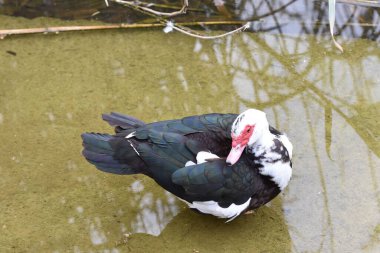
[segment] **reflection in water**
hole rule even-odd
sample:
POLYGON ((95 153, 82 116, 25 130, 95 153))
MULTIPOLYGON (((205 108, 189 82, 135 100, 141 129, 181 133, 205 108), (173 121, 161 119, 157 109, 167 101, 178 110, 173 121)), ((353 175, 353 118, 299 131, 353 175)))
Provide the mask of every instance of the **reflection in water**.
POLYGON ((152 245, 157 249, 163 252, 181 252, 185 250, 191 252, 290 252, 291 248, 290 240, 288 231, 277 201, 271 208, 263 207, 254 214, 248 215, 244 215, 232 223, 226 223, 213 217, 198 214, 187 209, 180 213, 166 226, 158 237, 136 234, 132 235, 130 240, 127 245, 130 252, 153 252, 152 245))
POLYGON ((133 221, 131 222, 131 226, 133 233, 145 233, 153 235, 159 235, 172 218, 177 215, 179 211, 175 201, 175 197, 166 191, 165 194, 166 200, 155 198, 151 192, 145 193, 140 193, 144 187, 140 181, 135 181, 131 186, 134 193, 135 193, 133 202, 131 200, 131 206, 136 207, 140 210, 133 221), (135 191, 137 187, 138 191, 135 191))
MULTIPOLYGON (((242 20, 253 21, 251 26, 253 31, 260 31, 273 32, 279 34, 292 34, 299 35, 306 34, 325 35, 329 36, 328 15, 328 0, 315 1, 305 0, 226 0, 222 9, 215 6, 214 1, 203 1, 191 0, 190 9, 186 15, 176 16, 174 20, 180 22, 234 20, 242 20)), ((84 19, 98 20, 115 23, 155 22, 149 17, 130 8, 124 7, 111 1, 108 8, 103 0, 90 1, 58 0, 45 1, 37 0, 16 1, 10 0, 4 0, 0 5, 0 14, 33 18, 42 16, 73 20, 84 19)), ((340 1, 336 6, 336 16, 335 29, 336 33, 345 37, 360 37, 378 41, 380 32, 380 15, 376 7, 380 7, 379 1, 348 0, 350 1, 340 1)), ((149 0, 150 3, 158 3, 169 8, 169 12, 179 7, 178 1, 161 1, 149 0)))
POLYGON ((97 217, 96 216, 93 222, 90 222, 89 228, 91 241, 93 245, 98 245, 103 244, 108 241, 107 240, 107 239, 104 232, 102 230, 101 226, 101 222, 99 218, 97 217))
POLYGON ((325 55, 320 55, 320 50, 312 50, 303 43, 303 39, 292 39, 280 36, 248 36, 244 34, 238 38, 228 38, 225 47, 217 47, 215 53, 219 62, 229 66, 227 78, 231 80, 240 102, 239 111, 252 107, 259 106, 267 112, 272 120, 285 129, 295 144, 296 155, 294 159, 295 177, 285 198, 286 219, 289 224, 294 249, 298 252, 311 251, 338 252, 361 248, 368 244, 368 231, 376 232, 380 221, 380 210, 379 173, 374 169, 379 167, 379 128, 373 119, 380 118, 380 88, 378 75, 374 74, 380 63, 378 47, 366 48, 365 54, 350 52, 354 62, 347 62, 345 58, 339 57, 325 51, 325 55), (359 109, 364 103, 374 109, 367 113, 359 109), (300 223, 299 217, 308 217, 306 222, 300 223), (349 237, 345 231, 358 231, 349 237), (367 217, 365 222, 362 217, 367 217))
POLYGON ((348 53, 337 54, 330 41, 307 36, 293 37, 263 34, 243 34, 216 41, 193 40, 178 34, 164 35, 159 31, 123 33, 92 33, 44 37, 12 38, 1 42, 0 55, 0 138, 7 144, 0 147, 0 189, 2 193, 0 212, 0 251, 65 252, 150 252, 156 247, 171 252, 189 251, 210 252, 215 249, 219 252, 340 252, 379 251, 380 200, 379 143, 380 79, 376 74, 380 64, 380 51, 376 43, 360 40, 346 42, 344 46, 348 53), (153 121, 207 112, 239 112, 248 107, 256 107, 266 111, 271 122, 287 132, 295 146, 294 175, 287 191, 271 205, 260 209, 252 216, 244 216, 227 225, 215 218, 193 213, 171 195, 163 191, 149 178, 142 176, 119 176, 102 173, 86 163, 80 154, 80 134, 90 128, 97 132, 109 132, 110 128, 100 120, 99 113, 113 111, 125 112, 147 121, 153 121), (6 54, 6 50, 17 52, 17 56, 6 54))
MULTIPOLYGON (((328 1, 315 1, 311 2, 306 0, 256 1, 242 0, 237 2, 236 14, 243 20, 254 20, 261 16, 260 22, 253 22, 254 30, 261 31, 269 31, 281 34, 296 34, 298 35, 305 34, 325 35, 329 33, 328 18, 328 1)), ((379 24, 380 18, 379 14, 376 8, 360 5, 366 1, 351 1, 352 5, 344 3, 338 3, 336 6, 336 14, 335 29, 336 33, 348 37, 361 37, 374 40, 379 40, 380 28, 379 24)), ((378 7, 380 6, 379 2, 377 2, 378 7)))

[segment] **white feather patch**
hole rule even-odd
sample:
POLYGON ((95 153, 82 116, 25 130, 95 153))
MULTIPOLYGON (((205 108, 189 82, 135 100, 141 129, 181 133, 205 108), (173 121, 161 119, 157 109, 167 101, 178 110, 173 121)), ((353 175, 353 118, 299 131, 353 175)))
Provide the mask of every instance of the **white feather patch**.
POLYGON ((135 131, 129 134, 124 138, 128 139, 134 137, 136 132, 135 131))
MULTIPOLYGON (((267 138, 270 139, 270 144, 269 142, 265 145, 256 146, 252 149, 252 153, 253 153, 257 156, 263 155, 266 157, 258 163, 264 165, 260 170, 260 174, 272 177, 272 181, 273 181, 277 184, 281 191, 285 189, 289 182, 292 175, 292 169, 289 162, 285 162, 281 161, 281 154, 271 151, 271 147, 273 143, 273 139, 267 138), (276 162, 272 162, 272 161, 280 160, 276 162), (268 160, 267 162, 264 160, 268 160)), ((280 135, 278 139, 282 142, 283 145, 286 149, 285 153, 288 153, 290 160, 292 156, 292 151, 293 147, 286 135, 280 135)))
POLYGON ((188 161, 187 163, 186 161, 185 167, 192 166, 193 165, 197 165, 192 161, 188 161))
POLYGON ((246 202, 240 205, 232 204, 229 207, 225 208, 219 206, 217 202, 213 201, 205 201, 203 202, 199 201, 195 201, 191 204, 189 204, 189 208, 194 208, 205 214, 210 214, 220 218, 231 218, 227 222, 231 221, 243 212, 249 205, 251 198, 249 198, 246 202))
POLYGON ((197 161, 197 164, 201 164, 206 162, 207 158, 208 159, 220 158, 216 155, 211 153, 212 152, 201 151, 199 152, 198 153, 196 157, 197 161))
MULTIPOLYGON (((266 175, 272 177, 272 181, 273 181, 277 184, 281 191, 285 189, 285 188, 288 184, 291 178, 292 174, 292 169, 290 165, 290 162, 286 162, 278 161, 274 163, 266 162, 262 163, 263 167, 259 170, 262 175, 266 175)), ((280 135, 279 139, 285 147, 289 155, 290 160, 292 157, 292 153, 293 147, 286 135, 280 135)), ((276 160, 282 157, 279 156, 281 155, 271 152, 268 153, 271 154, 267 157, 272 160, 276 160)))
POLYGON ((289 162, 285 163, 281 162, 283 161, 277 161, 279 162, 271 163, 262 163, 263 167, 259 170, 262 175, 266 175, 272 177, 272 181, 273 181, 277 184, 281 191, 287 186, 289 182, 292 175, 292 169, 289 162))

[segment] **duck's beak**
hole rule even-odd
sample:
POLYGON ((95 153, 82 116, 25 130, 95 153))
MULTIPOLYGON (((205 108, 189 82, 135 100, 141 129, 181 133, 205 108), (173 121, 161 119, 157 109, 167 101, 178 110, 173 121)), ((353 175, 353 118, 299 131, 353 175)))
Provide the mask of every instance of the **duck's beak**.
POLYGON ((230 166, 234 165, 239 159, 244 150, 246 146, 247 145, 243 145, 239 144, 234 147, 233 146, 226 160, 226 163, 230 166))

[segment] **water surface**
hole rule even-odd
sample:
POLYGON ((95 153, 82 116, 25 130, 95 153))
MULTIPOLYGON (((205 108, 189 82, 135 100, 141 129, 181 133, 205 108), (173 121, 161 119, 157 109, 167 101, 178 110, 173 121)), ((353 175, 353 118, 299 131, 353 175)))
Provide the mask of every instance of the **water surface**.
MULTIPOLYGON (((165 34, 160 30, 130 31, 80 32, 51 35, 38 35, 6 38, 0 42, 0 191, 0 252, 153 252, 159 250, 164 252, 380 252, 380 149, 379 145, 380 93, 380 50, 378 43, 360 39, 343 41, 344 54, 339 53, 328 38, 245 33, 215 41, 203 41, 187 37, 177 33, 165 34), (270 123, 288 134, 294 145, 294 176, 285 192, 252 215, 245 215, 228 224, 215 218, 196 214, 145 176, 120 176, 101 173, 81 157, 81 133, 86 131, 105 132, 113 131, 99 116, 104 112, 116 111, 129 114, 148 122, 211 112, 240 112, 250 107, 258 108, 267 112, 270 123)), ((28 20, 0 16, 1 28, 12 28, 6 25, 40 27, 42 23, 56 24, 60 21, 45 19, 28 20)))

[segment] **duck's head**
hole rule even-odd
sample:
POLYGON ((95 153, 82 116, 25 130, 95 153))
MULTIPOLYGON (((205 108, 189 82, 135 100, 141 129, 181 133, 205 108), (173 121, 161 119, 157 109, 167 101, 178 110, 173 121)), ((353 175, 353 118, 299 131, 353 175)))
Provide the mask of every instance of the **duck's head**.
POLYGON ((248 109, 248 110, 240 114, 235 120, 231 128, 232 148, 226 160, 229 165, 235 164, 239 159, 244 150, 247 146, 251 146, 255 144, 262 136, 266 132, 268 132, 269 126, 265 113, 259 110, 253 109, 248 109))

